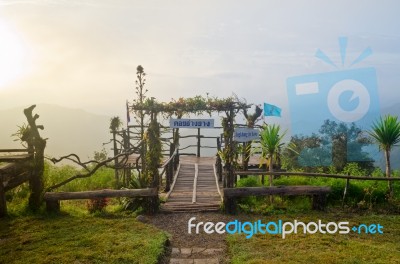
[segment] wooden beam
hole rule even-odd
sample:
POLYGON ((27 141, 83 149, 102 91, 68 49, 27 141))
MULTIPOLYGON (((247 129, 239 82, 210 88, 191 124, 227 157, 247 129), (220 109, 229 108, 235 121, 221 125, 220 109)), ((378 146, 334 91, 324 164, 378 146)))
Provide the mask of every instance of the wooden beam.
POLYGON ((331 187, 317 186, 275 186, 271 187, 252 187, 230 188, 223 188, 224 197, 239 197, 256 196, 279 195, 315 195, 326 194, 331 191, 331 187))
POLYGON ((11 177, 10 175, 14 174, 16 169, 16 164, 14 163, 9 163, 0 167, 0 182, 2 182, 6 181, 11 177))
POLYGON ((197 187, 198 171, 198 163, 195 163, 195 173, 193 185, 192 202, 192 203, 196 203, 196 197, 197 187))
POLYGON ((21 154, 17 155, 10 155, 0 156, 0 162, 12 162, 23 161, 32 158, 32 154, 21 154))
MULTIPOLYGON (((20 175, 26 173, 28 173, 29 169, 26 165, 27 164, 19 163, 10 163, 0 168, 0 181, 5 182, 3 183, 18 181, 19 174, 20 175)), ((6 191, 8 191, 8 189, 5 183, 6 191)), ((16 187, 15 185, 13 188, 16 187)))
POLYGON ((8 191, 12 189, 29 180, 31 175, 31 173, 29 172, 24 172, 16 176, 10 177, 8 181, 4 184, 4 187, 5 191, 8 191))
POLYGON ((29 152, 28 149, 0 149, 0 153, 13 152, 29 152))
POLYGON ((299 176, 316 177, 337 178, 345 179, 366 180, 389 181, 400 181, 400 177, 384 177, 362 176, 353 176, 345 175, 331 174, 317 173, 295 172, 280 172, 258 171, 253 171, 249 170, 251 171, 236 171, 235 174, 238 175, 246 175, 250 176, 265 175, 269 175, 290 176, 299 176))
POLYGON ((138 189, 116 190, 102 190, 94 191, 72 192, 48 192, 44 194, 44 200, 49 201, 65 200, 84 199, 108 198, 117 197, 144 197, 155 196, 158 194, 156 188, 148 188, 144 189, 138 189))

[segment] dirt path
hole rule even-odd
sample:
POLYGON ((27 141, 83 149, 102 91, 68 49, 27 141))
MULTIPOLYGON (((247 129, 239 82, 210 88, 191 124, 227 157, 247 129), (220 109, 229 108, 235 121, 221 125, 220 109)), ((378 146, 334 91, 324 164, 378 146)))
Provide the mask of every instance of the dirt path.
POLYGON ((216 212, 210 212, 208 213, 185 213, 163 214, 158 214, 148 218, 148 223, 153 225, 167 232, 171 235, 170 241, 171 243, 169 253, 169 257, 163 260, 163 263, 175 263, 179 264, 188 263, 205 263, 209 264, 218 263, 229 263, 227 251, 226 234, 206 234, 202 228, 199 234, 195 234, 195 228, 192 229, 192 234, 188 234, 188 221, 193 217, 197 218, 191 223, 207 222, 211 222, 215 223, 220 222, 228 222, 236 218, 216 212))

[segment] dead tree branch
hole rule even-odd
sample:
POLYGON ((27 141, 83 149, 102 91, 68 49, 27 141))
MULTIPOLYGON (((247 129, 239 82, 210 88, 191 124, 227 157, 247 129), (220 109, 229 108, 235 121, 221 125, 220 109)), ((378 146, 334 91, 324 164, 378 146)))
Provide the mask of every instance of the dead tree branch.
POLYGON ((92 160, 85 162, 81 162, 79 156, 75 154, 71 154, 61 157, 58 159, 50 159, 53 163, 57 163, 63 160, 68 160, 73 162, 79 165, 85 169, 88 172, 83 174, 80 173, 69 178, 59 183, 47 188, 46 191, 48 192, 60 187, 76 179, 82 178, 86 178, 92 176, 96 171, 102 167, 111 167, 113 166, 109 166, 109 163, 115 161, 117 165, 112 168, 118 168, 120 165, 122 169, 124 164, 125 165, 128 160, 128 157, 137 151, 139 147, 135 147, 128 150, 128 151, 124 152, 100 162, 98 161, 92 160), (87 165, 90 164, 95 164, 94 168, 88 168, 87 165))

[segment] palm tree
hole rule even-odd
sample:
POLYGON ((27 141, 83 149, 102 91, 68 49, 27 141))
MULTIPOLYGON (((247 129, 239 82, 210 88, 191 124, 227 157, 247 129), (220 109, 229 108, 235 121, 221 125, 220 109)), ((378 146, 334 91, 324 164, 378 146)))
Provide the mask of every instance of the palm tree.
MULTIPOLYGON (((262 157, 267 159, 269 166, 269 171, 271 172, 273 171, 274 159, 277 159, 281 149, 284 144, 282 140, 286 133, 286 131, 280 134, 280 126, 274 124, 272 125, 264 125, 260 134, 261 139, 260 144, 261 142, 262 157)), ((272 187, 272 175, 269 176, 269 183, 272 187)))
MULTIPOLYGON (((382 119, 382 116, 379 121, 374 123, 372 126, 372 130, 367 133, 374 139, 374 141, 379 145, 379 149, 384 151, 386 163, 386 177, 391 177, 391 173, 390 154, 391 150, 396 144, 400 142, 400 123, 397 116, 387 115, 382 119)), ((392 182, 388 180, 389 193, 392 194, 393 192, 392 182)))

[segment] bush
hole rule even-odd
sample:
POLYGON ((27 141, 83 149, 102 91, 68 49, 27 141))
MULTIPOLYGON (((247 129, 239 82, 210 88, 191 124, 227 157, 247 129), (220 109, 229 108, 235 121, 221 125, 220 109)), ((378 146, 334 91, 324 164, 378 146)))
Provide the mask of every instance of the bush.
POLYGON ((262 186, 258 178, 258 177, 251 176, 249 177, 240 179, 237 183, 237 187, 258 187, 262 186))
POLYGON ((104 212, 105 207, 108 205, 109 201, 109 199, 105 198, 94 198, 96 199, 91 199, 87 201, 86 205, 89 212, 89 213, 104 212))
MULTIPOLYGON (((259 197, 252 196, 248 197, 244 197, 237 199, 238 204, 241 209, 246 212, 252 212, 254 208, 258 208, 264 204, 265 197, 259 197)), ((259 177, 251 176, 249 177, 240 179, 237 183, 237 187, 258 187, 262 186, 259 180, 259 177)))

